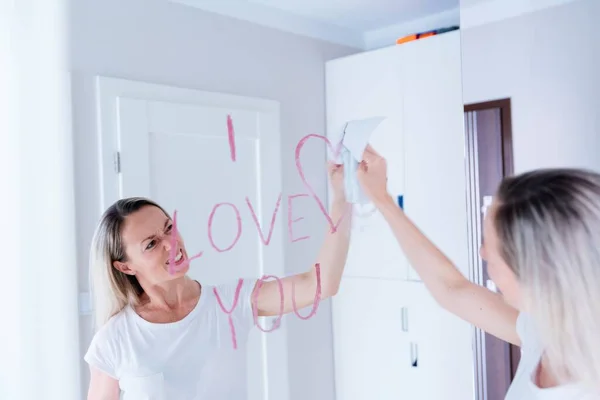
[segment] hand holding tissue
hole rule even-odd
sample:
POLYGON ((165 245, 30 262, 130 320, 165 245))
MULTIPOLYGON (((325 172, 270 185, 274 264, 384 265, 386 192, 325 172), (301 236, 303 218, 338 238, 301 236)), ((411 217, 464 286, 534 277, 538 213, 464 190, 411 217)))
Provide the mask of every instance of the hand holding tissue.
POLYGON ((345 125, 342 135, 340 158, 344 168, 344 185, 347 201, 354 204, 362 205, 370 202, 369 198, 365 195, 360 186, 356 174, 358 166, 363 160, 363 154, 369 143, 370 138, 373 132, 386 117, 373 117, 366 119, 350 121, 345 125))
MULTIPOLYGON (((363 162, 359 167, 357 174, 357 178, 363 191, 373 203, 376 208, 377 204, 390 198, 388 187, 387 164, 386 159, 373 149, 372 145, 367 145, 363 155, 363 162)), ((398 198, 398 204, 402 209, 402 194, 398 198)))

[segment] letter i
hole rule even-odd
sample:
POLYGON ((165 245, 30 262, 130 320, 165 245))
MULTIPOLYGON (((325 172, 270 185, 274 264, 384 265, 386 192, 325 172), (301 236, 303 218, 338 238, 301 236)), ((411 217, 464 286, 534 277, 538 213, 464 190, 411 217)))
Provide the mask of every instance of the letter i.
POLYGON ((236 154, 235 137, 235 133, 232 119, 230 115, 227 115, 227 120, 228 138, 230 150, 231 157, 232 161, 236 162, 236 154))

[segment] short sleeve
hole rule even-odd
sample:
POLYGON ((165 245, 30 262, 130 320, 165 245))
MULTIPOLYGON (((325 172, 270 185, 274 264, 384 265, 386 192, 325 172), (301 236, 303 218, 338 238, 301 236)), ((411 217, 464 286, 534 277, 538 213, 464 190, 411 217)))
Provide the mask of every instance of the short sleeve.
POLYGON ((516 330, 521 342, 521 348, 527 347, 528 348, 536 348, 539 344, 539 339, 537 336, 534 320, 532 318, 529 314, 524 312, 520 312, 517 318, 516 325, 516 330))
POLYGON ((105 373, 111 377, 117 380, 116 363, 116 354, 115 347, 107 330, 103 328, 96 333, 93 338, 83 359, 90 365, 105 373))

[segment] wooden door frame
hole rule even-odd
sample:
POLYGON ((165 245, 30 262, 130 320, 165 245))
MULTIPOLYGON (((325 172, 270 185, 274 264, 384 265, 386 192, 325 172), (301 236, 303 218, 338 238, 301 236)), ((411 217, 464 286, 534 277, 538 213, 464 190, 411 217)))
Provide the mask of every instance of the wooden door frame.
POLYGON ((473 103, 464 105, 464 112, 477 111, 489 109, 498 108, 501 110, 501 125, 502 147, 503 171, 504 177, 513 175, 514 171, 513 145, 512 142, 512 127, 511 104, 511 98, 505 98, 501 99, 477 103, 473 103))
MULTIPOLYGON (((514 159, 513 154, 512 131, 511 98, 503 98, 489 101, 467 104, 464 105, 464 112, 478 111, 490 109, 500 109, 501 117, 501 147, 503 166, 503 177, 514 175, 514 159)), ((510 360, 511 378, 514 379, 518 366, 520 358, 520 347, 507 343, 509 347, 510 360)))

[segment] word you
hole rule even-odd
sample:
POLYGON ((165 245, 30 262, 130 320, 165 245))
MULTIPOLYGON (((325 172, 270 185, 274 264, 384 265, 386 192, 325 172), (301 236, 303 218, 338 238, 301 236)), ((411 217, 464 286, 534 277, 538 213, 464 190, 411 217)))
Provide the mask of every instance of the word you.
MULTIPOLYGON (((252 295, 252 304, 254 324, 262 331, 266 333, 271 332, 279 328, 284 312, 284 290, 280 278, 274 275, 263 275, 257 282, 252 295), (258 322, 258 308, 257 303, 260 290, 264 282, 269 279, 275 279, 277 282, 280 299, 279 313, 271 329, 263 329, 258 322)), ((239 279, 236 289, 232 306, 229 310, 224 306, 216 287, 212 289, 216 297, 221 310, 228 315, 228 320, 234 349, 237 349, 237 342, 235 328, 233 323, 232 314, 237 306, 242 286, 244 282, 243 279, 239 279)), ((300 319, 307 320, 316 314, 321 298, 321 280, 320 263, 315 263, 316 282, 317 280, 315 296, 312 309, 308 316, 304 317, 298 311, 295 293, 295 285, 292 280, 292 305, 293 311, 300 319)), ((175 210, 173 221, 170 250, 169 255, 169 272, 172 274, 179 270, 184 269, 192 260, 201 256, 202 252, 184 261, 181 265, 176 268, 175 263, 176 239, 178 235, 176 217, 176 212, 175 210)))

